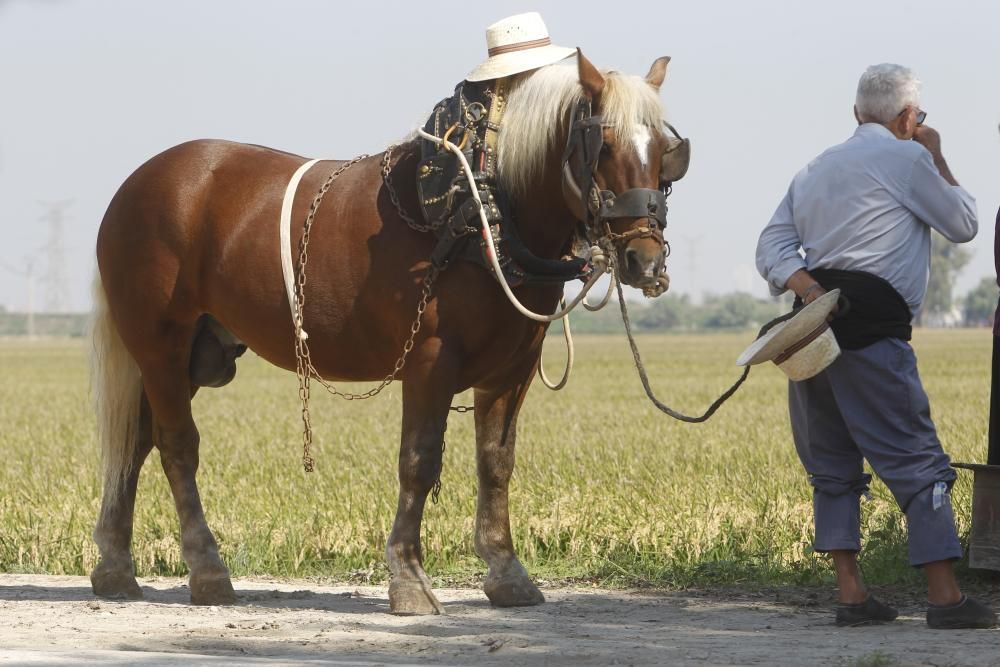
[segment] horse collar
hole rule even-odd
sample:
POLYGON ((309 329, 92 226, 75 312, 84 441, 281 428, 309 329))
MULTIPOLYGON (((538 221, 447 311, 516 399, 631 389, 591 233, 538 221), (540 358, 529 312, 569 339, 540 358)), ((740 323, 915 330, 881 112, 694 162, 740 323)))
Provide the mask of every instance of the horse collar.
MULTIPOLYGON (((459 147, 472 170, 474 182, 497 249, 499 262, 509 283, 515 285, 527 282, 564 282, 589 275, 591 268, 581 257, 568 260, 545 260, 532 254, 518 238, 512 220, 509 199, 497 184, 497 163, 499 134, 507 104, 508 79, 478 83, 463 82, 456 86, 454 94, 438 103, 424 127, 424 132, 446 139, 459 147)), ((457 156, 427 139, 421 141, 421 156, 416 175, 418 196, 423 216, 427 224, 422 226, 436 235, 438 242, 432 254, 432 262, 441 269, 455 258, 466 259, 492 270, 485 239, 475 243, 479 225, 479 206, 457 156)))

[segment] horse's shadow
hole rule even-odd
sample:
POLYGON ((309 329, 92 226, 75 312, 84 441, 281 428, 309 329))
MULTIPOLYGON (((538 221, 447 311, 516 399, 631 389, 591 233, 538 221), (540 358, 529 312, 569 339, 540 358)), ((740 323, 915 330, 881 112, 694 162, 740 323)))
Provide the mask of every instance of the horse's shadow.
MULTIPOLYGON (((307 589, 288 591, 272 589, 241 589, 237 586, 236 590, 237 600, 231 607, 251 607, 275 609, 309 609, 342 613, 390 613, 388 596, 364 594, 356 592, 318 592, 307 589)), ((108 599, 96 596, 89 586, 51 586, 31 584, 27 585, 0 585, 0 601, 77 602, 106 605, 145 603, 165 605, 190 606, 190 592, 186 584, 163 588, 142 585, 143 600, 108 599)), ((481 601, 472 601, 465 603, 471 606, 488 606, 489 602, 485 598, 481 601)))

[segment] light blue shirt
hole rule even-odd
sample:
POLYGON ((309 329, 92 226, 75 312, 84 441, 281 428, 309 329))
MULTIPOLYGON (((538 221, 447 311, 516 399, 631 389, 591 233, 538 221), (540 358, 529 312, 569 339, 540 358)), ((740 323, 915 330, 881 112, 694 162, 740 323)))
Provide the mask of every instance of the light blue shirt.
POLYGON ((953 243, 972 241, 978 230, 976 200, 960 186, 952 186, 941 177, 929 152, 918 142, 899 140, 883 125, 868 123, 860 126, 849 140, 825 151, 795 176, 784 199, 759 237, 756 255, 757 270, 768 281, 772 295, 784 293, 788 279, 796 270, 823 268, 864 271, 886 279, 906 301, 915 316, 924 298, 929 278, 931 227, 953 243))

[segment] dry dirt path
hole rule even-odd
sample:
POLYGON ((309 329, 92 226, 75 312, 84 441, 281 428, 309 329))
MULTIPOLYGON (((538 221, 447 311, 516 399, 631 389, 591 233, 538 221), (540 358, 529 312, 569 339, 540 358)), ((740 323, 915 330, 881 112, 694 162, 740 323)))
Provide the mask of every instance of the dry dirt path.
POLYGON ((729 596, 577 589, 545 589, 548 604, 528 609, 494 609, 479 590, 445 589, 437 591, 448 612, 440 617, 397 617, 389 614, 385 587, 322 585, 308 581, 242 579, 234 582, 242 603, 228 607, 194 607, 187 604, 188 592, 182 579, 141 580, 147 598, 140 602, 110 602, 94 598, 86 578, 31 575, 0 575, 0 665, 112 664, 173 665, 184 663, 231 665, 333 664, 338 665, 537 665, 568 666, 607 665, 873 665, 1000 666, 1000 631, 928 631, 916 602, 902 608, 901 619, 892 625, 841 630, 833 625, 830 605, 804 606, 795 594, 729 596))

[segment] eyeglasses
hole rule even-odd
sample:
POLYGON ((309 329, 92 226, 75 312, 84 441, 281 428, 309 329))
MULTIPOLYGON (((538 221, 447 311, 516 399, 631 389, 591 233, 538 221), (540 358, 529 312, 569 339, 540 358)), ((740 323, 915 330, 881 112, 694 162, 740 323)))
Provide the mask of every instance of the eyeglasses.
MULTIPOLYGON (((925 121, 927 116, 927 112, 917 108, 915 109, 916 117, 916 121, 917 125, 922 125, 925 121)), ((905 107, 897 116, 897 117, 902 115, 914 107, 905 107)))

